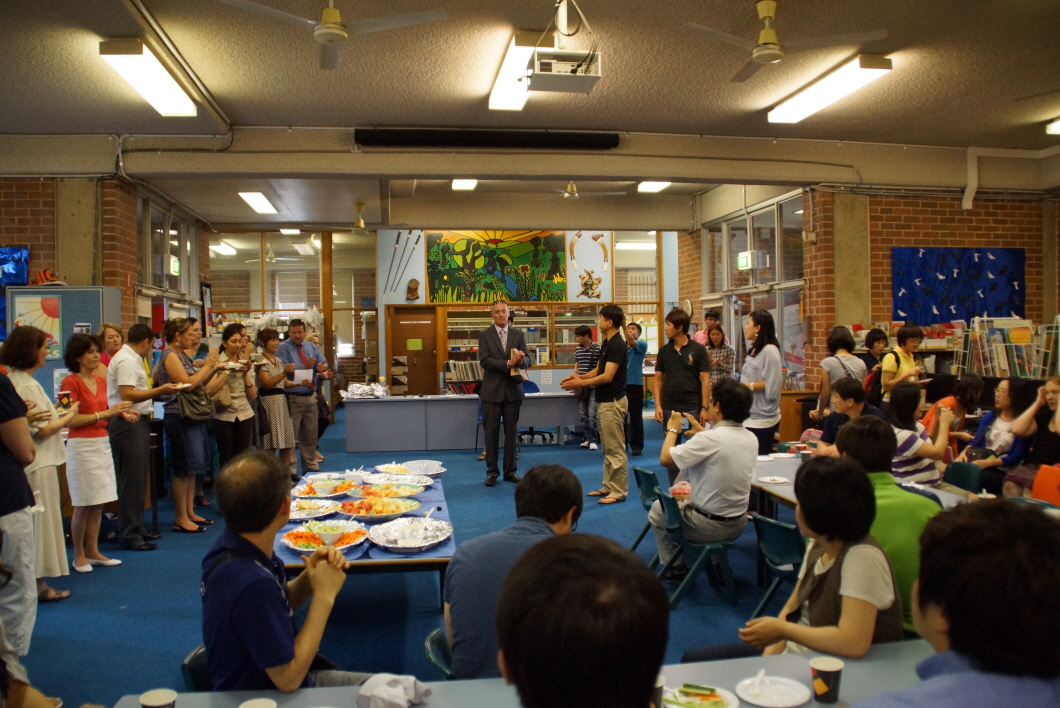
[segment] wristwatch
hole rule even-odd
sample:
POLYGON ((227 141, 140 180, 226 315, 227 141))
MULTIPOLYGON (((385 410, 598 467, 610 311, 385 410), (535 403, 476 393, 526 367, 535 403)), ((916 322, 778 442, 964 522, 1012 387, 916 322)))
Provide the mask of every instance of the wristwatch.
POLYGON ((671 433, 680 434, 681 430, 672 428, 668 428, 667 427, 666 432, 671 433))

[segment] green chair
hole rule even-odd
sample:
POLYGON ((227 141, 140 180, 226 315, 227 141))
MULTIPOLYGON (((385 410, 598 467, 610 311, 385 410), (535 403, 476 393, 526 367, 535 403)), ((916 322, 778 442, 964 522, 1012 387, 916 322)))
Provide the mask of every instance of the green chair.
MULTIPOLYGON (((633 471, 638 487, 641 504, 649 513, 654 502, 659 499, 660 483, 655 472, 634 466, 633 471)), ((639 544, 645 537, 650 529, 650 523, 646 523, 630 550, 635 551, 639 544)))
POLYGON ((806 548, 805 540, 797 527, 753 513, 753 520, 757 534, 759 551, 773 578, 764 596, 752 615, 752 619, 759 617, 772 599, 781 582, 785 580, 797 581, 806 548))
POLYGON ((207 657, 204 645, 200 644, 187 655, 180 665, 186 691, 191 692, 209 692, 213 690, 212 678, 207 662, 207 657))
MULTIPOLYGON (((661 573, 667 572, 677 559, 683 555, 690 570, 669 600, 671 609, 675 609, 700 572, 705 568, 707 563, 717 560, 717 565, 722 577, 725 599, 732 606, 738 605, 734 581, 728 561, 727 551, 736 547, 734 542, 693 543, 687 540, 683 532, 681 511, 677 502, 669 493, 660 490, 659 498, 666 516, 666 535, 681 548, 663 569, 661 573)), ((658 564, 658 555, 649 566, 653 570, 658 564)))
POLYGON ((954 462, 947 467, 944 474, 943 479, 946 483, 951 484, 969 492, 979 494, 982 490, 981 478, 982 476, 982 468, 972 463, 960 462, 954 462))
POLYGON ((427 637, 424 643, 426 658, 434 666, 445 676, 446 680, 452 680, 456 678, 451 666, 452 660, 451 649, 449 645, 447 636, 443 629, 434 629, 427 637))
POLYGON ((1007 498, 1007 501, 1023 505, 1032 506, 1039 508, 1048 513, 1060 512, 1060 508, 1046 501, 1030 497, 1020 496, 1007 498))

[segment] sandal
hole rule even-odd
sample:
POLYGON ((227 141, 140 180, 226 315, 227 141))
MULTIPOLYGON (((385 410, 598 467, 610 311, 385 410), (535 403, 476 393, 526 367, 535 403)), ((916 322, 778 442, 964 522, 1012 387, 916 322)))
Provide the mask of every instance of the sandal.
POLYGON ((597 497, 605 497, 611 492, 607 487, 592 491, 587 494, 588 496, 597 497))
POLYGON ((481 461, 481 460, 485 460, 486 456, 486 452, 484 451, 480 453, 477 459, 481 461))
POLYGON ((597 504, 613 504, 627 501, 625 496, 617 497, 608 496, 599 500, 597 504))
POLYGON ((207 497, 204 495, 199 495, 194 497, 194 506, 204 507, 212 505, 211 504, 207 497))
POLYGON ((46 584, 38 593, 38 597, 37 598, 39 603, 52 602, 67 599, 70 595, 70 590, 58 590, 46 584))

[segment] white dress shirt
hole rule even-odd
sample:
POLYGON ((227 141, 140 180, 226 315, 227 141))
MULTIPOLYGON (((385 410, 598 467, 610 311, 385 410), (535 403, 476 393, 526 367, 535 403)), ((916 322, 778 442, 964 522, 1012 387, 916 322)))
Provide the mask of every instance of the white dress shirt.
MULTIPOLYGON (((132 386, 134 390, 145 391, 149 389, 147 375, 145 370, 143 358, 126 343, 112 358, 107 372, 107 385, 108 403, 112 406, 121 401, 119 386, 132 386)), ((153 411, 153 402, 151 398, 132 404, 132 410, 144 416, 149 416, 153 411)))

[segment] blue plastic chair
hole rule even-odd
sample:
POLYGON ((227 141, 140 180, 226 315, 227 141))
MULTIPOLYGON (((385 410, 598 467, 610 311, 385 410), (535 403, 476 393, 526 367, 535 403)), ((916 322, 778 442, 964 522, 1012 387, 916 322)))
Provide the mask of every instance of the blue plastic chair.
POLYGON ((204 645, 200 644, 186 656, 181 665, 181 672, 187 692, 209 692, 213 690, 212 679, 207 661, 207 657, 204 645))
POLYGON ((975 464, 963 462, 952 462, 946 469, 944 473, 943 480, 947 483, 958 487, 966 491, 978 494, 982 489, 981 476, 982 478, 982 468, 975 464))
POLYGON ((796 526, 788 524, 754 513, 752 515, 756 531, 761 556, 773 577, 772 581, 765 594, 752 615, 752 619, 760 616, 771 600, 783 580, 797 581, 806 548, 805 540, 796 526))
MULTIPOLYGON (((659 490, 659 499, 666 516, 666 535, 681 548, 662 570, 663 574, 672 567, 677 559, 683 555, 690 570, 669 600, 671 609, 675 609, 694 581, 701 570, 705 569, 707 563, 716 560, 723 582, 723 590, 726 601, 733 606, 738 606, 735 585, 727 555, 728 550, 735 548, 735 542, 692 543, 686 539, 683 532, 681 512, 677 501, 667 492, 659 490)), ((649 567, 653 569, 658 563, 657 559, 649 567)))
POLYGON ((452 670, 452 658, 451 651, 446 634, 442 629, 435 629, 425 639, 424 646, 426 657, 431 664, 441 671, 447 680, 452 680, 456 678, 452 670))
MULTIPOLYGON (((555 434, 547 431, 537 431, 531 426, 526 430, 517 432, 520 443, 524 437, 532 441, 535 436, 540 436, 543 442, 553 442, 555 439, 555 434)), ((524 380, 522 383, 524 394, 540 393, 540 388, 536 382, 529 380, 524 380)))
MULTIPOLYGON (((660 484, 656 473, 633 465, 633 471, 637 484, 641 503, 645 510, 650 512, 652 506, 659 498, 660 484)), ((651 527, 650 522, 647 522, 631 547, 630 551, 635 551, 641 541, 645 538, 651 527)), ((656 557, 653 564, 658 562, 656 557)))
POLYGON ((1020 496, 1016 497, 1011 497, 1007 498, 1007 501, 1023 505, 1032 506, 1039 508, 1047 512, 1060 512, 1060 508, 1046 501, 1030 497, 1020 496))

